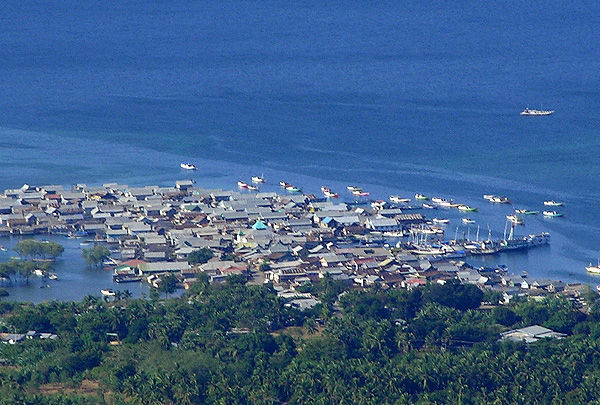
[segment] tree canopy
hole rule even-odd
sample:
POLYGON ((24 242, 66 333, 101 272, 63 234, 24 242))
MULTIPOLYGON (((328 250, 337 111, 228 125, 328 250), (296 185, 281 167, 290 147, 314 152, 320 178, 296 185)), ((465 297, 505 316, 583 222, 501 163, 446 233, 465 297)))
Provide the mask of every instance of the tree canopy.
POLYGON ((205 247, 200 249, 192 251, 188 256, 188 263, 193 264, 202 264, 207 263, 210 259, 214 257, 214 254, 211 249, 205 247))
POLYGON ((32 239, 26 239, 18 242, 13 250, 18 253, 21 258, 25 260, 55 259, 64 252, 64 247, 56 242, 50 241, 40 241, 32 239))
POLYGON ((84 257, 88 266, 97 266, 103 263, 110 255, 110 250, 106 246, 102 245, 94 245, 93 247, 87 248, 82 250, 82 257, 84 257))

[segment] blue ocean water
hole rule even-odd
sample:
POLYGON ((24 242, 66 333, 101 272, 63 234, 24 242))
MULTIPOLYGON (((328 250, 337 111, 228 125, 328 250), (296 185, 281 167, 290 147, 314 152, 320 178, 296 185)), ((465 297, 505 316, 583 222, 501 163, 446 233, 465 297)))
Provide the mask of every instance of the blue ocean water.
MULTIPOLYGON (((24 183, 95 184, 116 181, 132 184, 168 184, 190 175, 179 170, 180 161, 192 161, 202 169, 193 175, 202 186, 232 188, 238 179, 261 173, 273 181, 288 180, 316 193, 322 183, 341 190, 349 183, 361 185, 377 198, 419 192, 456 199, 481 208, 474 217, 486 234, 488 225, 496 235, 503 233, 505 215, 513 208, 492 206, 481 198, 484 193, 508 195, 517 206, 540 210, 544 199, 565 200, 565 217, 553 220, 532 217, 518 233, 552 232, 552 246, 523 253, 485 259, 508 264, 514 271, 571 281, 597 282, 583 268, 600 255, 600 169, 598 165, 600 112, 600 3, 592 1, 518 2, 364 2, 201 1, 91 2, 33 0, 24 3, 10 0, 0 3, 0 188, 18 187, 24 183), (526 107, 557 110, 549 117, 521 117, 518 113, 526 107)), ((447 234, 466 231, 455 229, 456 219, 447 234)))

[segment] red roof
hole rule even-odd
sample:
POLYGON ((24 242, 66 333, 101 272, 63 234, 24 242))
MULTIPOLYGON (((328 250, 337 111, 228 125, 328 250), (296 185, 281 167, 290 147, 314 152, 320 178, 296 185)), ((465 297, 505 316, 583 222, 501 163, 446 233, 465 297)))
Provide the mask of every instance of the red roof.
POLYGON ((131 267, 135 267, 137 268, 140 264, 145 263, 146 263, 145 261, 137 259, 131 259, 133 260, 129 260, 122 263, 121 265, 126 265, 131 267))

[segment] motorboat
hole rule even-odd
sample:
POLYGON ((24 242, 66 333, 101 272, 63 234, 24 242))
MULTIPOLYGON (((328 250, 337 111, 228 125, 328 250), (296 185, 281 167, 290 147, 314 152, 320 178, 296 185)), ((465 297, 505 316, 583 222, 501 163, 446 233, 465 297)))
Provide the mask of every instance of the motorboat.
POLYGON ((369 194, 371 193, 362 191, 362 189, 358 189, 360 190, 353 190, 352 193, 353 195, 358 196, 365 197, 371 195, 369 194))
POLYGON ((555 217, 561 217, 565 215, 556 211, 543 211, 543 216, 546 217, 552 218, 555 217))
POLYGON ((422 200, 424 201, 429 199, 430 198, 422 194, 418 193, 416 194, 415 195, 415 199, 418 200, 422 200))
POLYGON ((517 209, 514 211, 518 214, 527 215, 538 215, 539 213, 539 211, 535 211, 524 209, 517 209))
POLYGON ((290 184, 289 184, 285 187, 286 191, 293 193, 298 193, 302 191, 301 189, 290 184))
POLYGON ((197 169, 195 165, 190 163, 184 162, 185 163, 181 163, 180 166, 182 169, 189 170, 195 170, 197 169))
POLYGON ((361 192, 362 190, 362 188, 354 186, 347 186, 347 188, 349 191, 354 193, 356 191, 361 192))
POLYGON ((473 207, 466 205, 460 205, 456 208, 458 208, 458 210, 465 212, 475 212, 479 209, 477 207, 473 207))
POLYGON ((266 181, 264 177, 262 176, 252 176, 251 181, 256 184, 265 183, 266 181))
POLYGON ((324 193, 325 197, 332 198, 339 198, 339 194, 331 191, 330 190, 328 191, 324 191, 324 193))
POLYGON ((394 195, 393 195, 389 197, 389 199, 390 201, 396 203, 410 203, 412 199, 408 198, 404 198, 394 195))
POLYGON ((253 185, 247 185, 246 189, 253 191, 257 191, 260 189, 257 186, 253 185))
POLYGON ((507 197, 501 196, 493 196, 489 201, 493 203, 500 204, 511 204, 511 202, 507 197))
POLYGON ((524 225, 524 219, 521 217, 515 214, 511 214, 506 216, 507 220, 514 224, 519 225, 524 225))
POLYGON ((237 184, 239 188, 241 188, 248 189, 249 187, 249 186, 246 182, 242 181, 238 181, 237 184))
POLYGON ((433 218, 432 221, 433 223, 442 224, 449 224, 451 220, 447 219, 433 218))
POLYGON ((520 115, 525 116, 546 116, 550 115, 554 113, 554 110, 538 110, 526 108, 526 109, 521 112, 520 115))
POLYGON ((600 260, 599 258, 597 265, 594 265, 590 262, 589 266, 586 267, 586 270, 590 273, 596 274, 600 274, 600 260))
POLYGON ((110 296, 115 296, 116 294, 114 290, 110 289, 102 289, 101 292, 102 295, 105 296, 109 297, 110 296))
POLYGON ((465 224, 474 224, 475 222, 475 220, 468 218, 462 218, 462 222, 465 224))
POLYGON ((291 186, 291 184, 284 181, 280 181, 279 184, 281 187, 285 188, 289 186, 291 186))
POLYGON ((544 205, 547 206, 563 206, 565 205, 564 202, 559 202, 552 200, 546 200, 545 202, 544 200, 544 205))

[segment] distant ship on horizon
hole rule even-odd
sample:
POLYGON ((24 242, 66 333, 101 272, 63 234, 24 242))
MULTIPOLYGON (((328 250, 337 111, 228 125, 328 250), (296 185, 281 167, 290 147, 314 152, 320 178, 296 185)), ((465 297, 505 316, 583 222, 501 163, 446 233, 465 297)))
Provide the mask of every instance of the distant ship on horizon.
POLYGON ((538 110, 526 108, 526 109, 521 112, 520 115, 525 116, 545 116, 550 115, 554 113, 554 110, 538 110))

